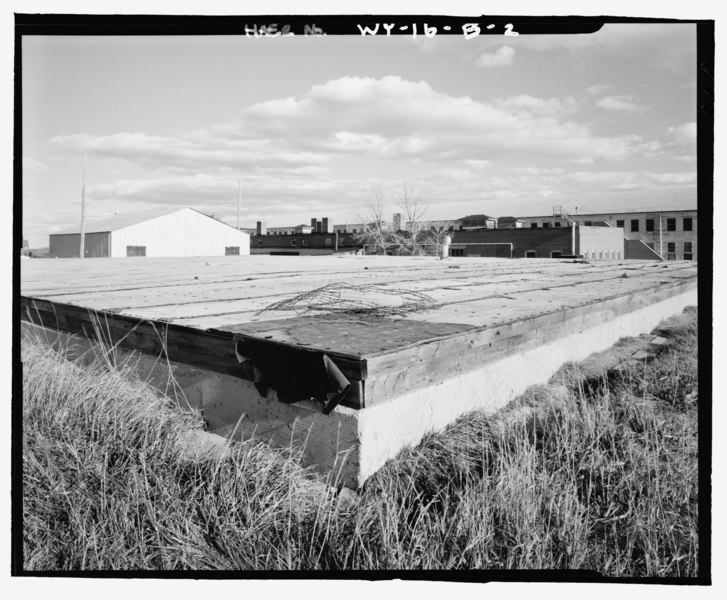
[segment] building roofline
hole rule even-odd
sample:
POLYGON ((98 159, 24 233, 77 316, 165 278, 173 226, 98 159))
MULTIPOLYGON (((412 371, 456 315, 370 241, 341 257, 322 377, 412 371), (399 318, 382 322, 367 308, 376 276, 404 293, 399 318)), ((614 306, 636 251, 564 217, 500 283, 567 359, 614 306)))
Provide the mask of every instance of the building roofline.
MULTIPOLYGON (((165 212, 157 215, 145 218, 140 216, 138 220, 134 220, 116 228, 108 228, 108 223, 103 223, 100 229, 88 229, 84 234, 108 233, 112 233, 152 220, 168 216, 187 209, 194 211, 212 220, 242 233, 246 233, 227 223, 220 221, 209 215, 197 209, 190 206, 186 206, 169 212, 165 212)), ((63 235, 80 235, 80 230, 74 230, 48 234, 52 236, 63 235)))
MULTIPOLYGON (((645 210, 623 211, 605 211, 593 213, 588 213, 568 214, 573 219, 594 216, 594 217, 611 214, 616 215, 650 214, 680 213, 683 212, 697 212, 698 208, 684 208, 684 209, 656 210, 645 210)), ((532 215, 516 217, 518 219, 552 219, 558 217, 549 213, 544 215, 532 215)))

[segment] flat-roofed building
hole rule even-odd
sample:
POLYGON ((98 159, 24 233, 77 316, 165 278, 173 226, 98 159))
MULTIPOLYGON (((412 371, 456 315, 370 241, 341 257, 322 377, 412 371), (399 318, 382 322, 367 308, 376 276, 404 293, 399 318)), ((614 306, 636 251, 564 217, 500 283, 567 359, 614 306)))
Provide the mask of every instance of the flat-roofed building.
MULTIPOLYGON (((570 216, 576 223, 586 226, 601 226, 623 228, 625 238, 632 243, 627 245, 627 258, 646 258, 644 249, 638 247, 643 244, 660 257, 667 260, 697 260, 697 209, 685 209, 683 210, 619 212, 579 214, 570 216)), ((571 223, 564 217, 547 215, 519 217, 525 228, 541 229, 546 228, 568 227, 571 223)))

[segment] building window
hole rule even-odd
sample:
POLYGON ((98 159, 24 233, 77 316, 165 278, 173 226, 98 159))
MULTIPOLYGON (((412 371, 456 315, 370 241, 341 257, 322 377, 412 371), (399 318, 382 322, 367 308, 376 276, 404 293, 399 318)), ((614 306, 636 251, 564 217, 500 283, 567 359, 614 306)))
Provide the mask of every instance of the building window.
POLYGON ((560 221, 556 221, 554 224, 555 227, 559 227, 561 226, 561 222, 560 221))
POLYGON ((691 253, 686 253, 682 256, 684 256, 683 260, 693 260, 693 254, 691 253))
POLYGON ((676 219, 674 218, 667 218, 667 231, 676 231, 676 219))
POLYGON ((586 226, 592 226, 593 221, 585 221, 584 224, 586 226))
POLYGON ((691 253, 693 250, 693 246, 692 242, 684 242, 684 252, 687 253, 691 253))
POLYGON ((668 242, 667 245, 667 252, 672 253, 676 252, 676 243, 674 242, 668 242))
POLYGON ((683 221, 683 231, 692 231, 693 227, 692 218, 684 218, 683 221))
POLYGON ((598 252, 598 258, 599 260, 603 259, 603 252, 604 251, 600 250, 598 252))
POLYGON ((648 232, 653 232, 654 230, 654 219, 646 219, 646 223, 645 230, 648 232))
POLYGON ((617 225, 615 226, 622 228, 625 226, 625 221, 623 220, 617 220, 616 223, 617 225))
POLYGON ((543 228, 548 228, 550 227, 550 223, 548 222, 544 222, 543 224, 543 228))
POLYGON ((228 256, 239 256, 240 254, 240 247, 238 246, 235 246, 231 247, 225 247, 225 255, 228 256))
POLYGON ((667 253, 667 257, 666 258, 671 261, 676 260, 676 254, 674 253, 667 253))
POLYGON ((464 257, 464 249, 462 248, 450 248, 449 255, 452 257, 464 257))
POLYGON ((353 234, 356 234, 357 233, 357 229, 354 228, 352 231, 353 234))
POLYGON ((555 251, 555 250, 550 253, 551 258, 559 258, 562 256, 562 252, 560 251, 555 251))
POLYGON ((290 245, 292 246, 296 246, 296 239, 294 238, 290 240, 290 245))
POLYGON ((126 246, 126 257, 135 257, 139 256, 146 257, 146 246, 126 246))
POLYGON ((531 228, 537 228, 538 226, 537 222, 534 222, 530 224, 531 228))
POLYGON ((262 240, 258 240, 258 246, 262 246, 262 240))
POLYGON ((525 252, 525 258, 536 258, 537 256, 537 252, 533 250, 531 250, 525 252))
POLYGON ((639 220, 637 219, 633 219, 635 220, 631 220, 631 232, 638 232, 639 230, 639 220))
POLYGON ((332 245, 332 241, 331 238, 326 238, 325 241, 325 245, 330 247, 332 245))
POLYGON ((302 246, 308 246, 308 241, 307 239, 303 239, 302 242, 302 246))

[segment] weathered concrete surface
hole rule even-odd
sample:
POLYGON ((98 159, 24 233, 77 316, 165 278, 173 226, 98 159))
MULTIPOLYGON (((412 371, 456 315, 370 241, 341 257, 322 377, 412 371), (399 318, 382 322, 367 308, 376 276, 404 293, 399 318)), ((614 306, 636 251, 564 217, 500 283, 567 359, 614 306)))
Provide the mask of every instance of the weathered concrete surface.
POLYGON ((686 307, 697 303, 697 293, 695 289, 577 333, 565 336, 552 342, 491 362, 476 370, 454 376, 423 389, 418 389, 399 396, 395 400, 376 405, 362 410, 359 422, 360 463, 359 481, 363 482, 401 449, 418 443, 427 433, 443 429, 464 414, 476 410, 493 412, 501 408, 532 385, 545 383, 565 362, 582 360, 593 353, 607 349, 621 338, 649 332, 663 319, 680 312, 686 307))
MULTIPOLYGON (((474 370, 455 374, 431 385, 410 390, 379 404, 356 410, 339 406, 328 417, 304 402, 288 405, 277 401, 273 392, 266 398, 261 398, 252 382, 171 361, 161 361, 148 355, 117 349, 111 353, 117 362, 129 361, 142 379, 177 400, 180 406, 200 409, 210 431, 221 436, 245 439, 254 436, 269 441, 273 445, 301 453, 303 462, 314 466, 322 473, 332 473, 333 481, 352 487, 360 485, 403 448, 418 443, 426 433, 443 429, 464 414, 476 410, 495 412, 532 385, 546 382, 564 362, 581 360, 593 353, 607 349, 621 338, 649 332, 664 318, 681 312, 684 307, 697 304, 697 290, 692 289, 656 303, 576 331, 535 347, 523 346, 521 351, 489 362, 474 370)), ((86 339, 23 323, 23 327, 67 348, 69 357, 84 360, 94 359, 94 344, 86 339)))
MULTIPOLYGON (((146 354, 117 349, 112 354, 113 360, 131 359, 141 377, 185 406, 201 410, 211 432, 237 439, 257 435, 279 447, 301 450, 304 461, 333 472, 351 486, 359 485, 404 446, 417 443, 427 432, 441 429, 469 410, 497 410, 532 384, 543 383, 563 364, 609 347, 621 337, 649 332, 662 318, 680 312, 687 304, 696 304, 697 268, 692 261, 599 261, 595 264, 533 259, 436 259, 424 257, 246 257, 214 259, 112 259, 24 261, 21 276, 23 318, 67 333, 93 336, 95 327, 109 339, 146 354), (290 405, 279 402, 273 389, 262 399, 252 381, 256 365, 249 355, 239 362, 233 336, 243 334, 265 345, 284 345, 292 361, 300 349, 335 358, 353 386, 344 402, 328 417, 301 392, 300 401, 290 405), (427 296, 426 309, 379 317, 364 310, 342 318, 333 305, 353 290, 360 301, 373 291, 394 304, 403 302, 405 293, 427 296), (312 318, 309 304, 292 310, 270 309, 283 301, 299 301, 326 284, 339 294, 312 318)), ((77 338, 78 355, 90 350, 87 338, 77 338)))

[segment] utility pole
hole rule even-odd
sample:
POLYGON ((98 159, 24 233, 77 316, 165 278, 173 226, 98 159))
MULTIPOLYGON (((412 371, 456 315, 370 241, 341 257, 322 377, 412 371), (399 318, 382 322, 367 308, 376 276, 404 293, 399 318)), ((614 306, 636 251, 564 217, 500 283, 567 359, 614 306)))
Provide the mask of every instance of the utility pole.
POLYGON ((82 183, 81 197, 82 196, 81 222, 80 239, 80 258, 84 258, 85 254, 85 184, 86 174, 87 156, 84 152, 82 183))
POLYGON ((238 194, 237 215, 237 223, 236 227, 239 231, 240 225, 240 217, 241 195, 241 182, 238 178, 238 194))

